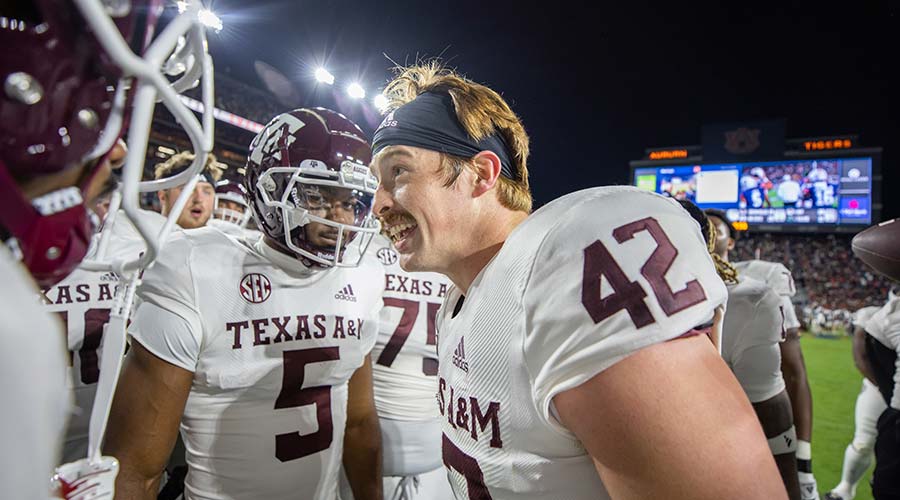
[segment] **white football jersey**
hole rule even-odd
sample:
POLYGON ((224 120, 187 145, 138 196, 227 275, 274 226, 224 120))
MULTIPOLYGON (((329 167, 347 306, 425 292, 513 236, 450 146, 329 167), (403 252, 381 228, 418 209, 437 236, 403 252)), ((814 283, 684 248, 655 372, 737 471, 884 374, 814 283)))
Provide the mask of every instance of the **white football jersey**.
POLYGON ((131 336, 159 358, 194 373, 193 384, 180 426, 189 470, 185 483, 186 499, 280 499, 284 498, 335 499, 341 462, 349 380, 375 343, 384 277, 381 264, 366 258, 359 268, 332 268, 311 272, 296 260, 263 244, 261 240, 234 239, 213 228, 202 228, 174 235, 152 267, 145 272, 138 292, 142 300, 129 329, 131 336))
MULTIPOLYGON (((885 346, 900 353, 900 297, 891 296, 885 305, 872 315, 865 324, 865 331, 885 346)), ((895 388, 890 403, 891 408, 900 409, 900 355, 898 355, 894 372, 894 384, 895 388)))
MULTIPOLYGON (((44 309, 58 315, 66 327, 68 354, 68 382, 74 397, 74 405, 69 419, 63 450, 62 463, 72 462, 87 456, 89 422, 98 380, 103 333, 105 324, 109 321, 110 311, 119 288, 119 276, 112 272, 95 272, 78 268, 60 282, 43 292, 44 309)), ((146 250, 146 245, 124 215, 120 212, 111 232, 106 256, 130 260, 136 258, 146 250)), ((145 219, 159 229, 166 220, 156 212, 144 212, 145 219)), ((98 249, 94 243, 88 256, 92 257, 98 249)), ((95 244, 101 235, 94 235, 95 244)))
POLYGON ((0 288, 0 300, 3 306, 0 334, 4 347, 0 352, 0 375, 4 408, 0 415, 0 479, 4 498, 17 499, 48 499, 50 478, 58 462, 62 439, 70 402, 66 385, 64 332, 57 318, 43 310, 36 299, 39 292, 27 271, 13 256, 4 244, 0 243, 0 273, 3 277, 4 286, 0 288))
POLYGON ((781 298, 762 282, 746 276, 740 276, 739 284, 728 284, 728 297, 722 337, 722 356, 736 377, 751 403, 759 403, 767 400, 784 391, 785 385, 781 370, 781 356, 779 344, 785 336, 783 306, 781 298))
POLYGON ((367 251, 380 261, 385 270, 384 307, 380 314, 378 339, 372 353, 374 393, 376 407, 380 417, 395 420, 420 421, 438 418, 438 413, 434 403, 434 396, 437 385, 437 360, 435 326, 435 318, 451 283, 446 276, 436 273, 407 273, 400 268, 398 256, 387 238, 380 235, 374 238, 367 251))
POLYGON ((782 303, 784 307, 785 319, 784 325, 787 330, 795 329, 801 326, 791 299, 796 293, 796 288, 790 271, 781 263, 758 260, 750 260, 732 263, 739 273, 763 282, 782 298, 782 303))
POLYGON ((868 306, 859 309, 853 313, 852 322, 853 326, 859 328, 865 328, 866 322, 881 308, 878 306, 868 306))
POLYGON ((241 227, 237 224, 219 219, 210 218, 206 225, 215 228, 229 235, 240 238, 245 237, 248 239, 257 239, 263 234, 257 230, 241 227))
POLYGON ((437 318, 439 365, 438 405, 443 418, 443 458, 457 499, 593 499, 609 498, 590 457, 574 435, 554 418, 553 396, 580 385, 639 349, 679 337, 713 321, 714 310, 726 301, 727 290, 715 270, 697 223, 673 200, 631 187, 602 187, 572 193, 547 204, 520 224, 473 282, 463 302, 460 291, 452 287, 437 318))

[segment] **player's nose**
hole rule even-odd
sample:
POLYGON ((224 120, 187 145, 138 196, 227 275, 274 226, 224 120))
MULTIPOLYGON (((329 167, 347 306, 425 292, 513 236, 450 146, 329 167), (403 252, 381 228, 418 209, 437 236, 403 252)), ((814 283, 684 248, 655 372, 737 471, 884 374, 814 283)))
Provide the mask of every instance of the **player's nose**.
POLYGON ((372 211, 374 215, 380 217, 388 213, 393 206, 393 199, 390 192, 380 184, 379 185, 375 193, 372 211))

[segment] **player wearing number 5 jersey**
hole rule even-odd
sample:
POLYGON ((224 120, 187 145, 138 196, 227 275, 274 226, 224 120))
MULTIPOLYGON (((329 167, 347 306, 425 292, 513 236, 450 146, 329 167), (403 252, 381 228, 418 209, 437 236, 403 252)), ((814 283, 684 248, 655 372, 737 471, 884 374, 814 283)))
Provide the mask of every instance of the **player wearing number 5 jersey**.
POLYGON ((145 275, 138 292, 142 300, 129 329, 133 339, 113 405, 106 451, 121 461, 117 498, 155 498, 155 485, 171 450, 180 422, 187 453, 186 499, 336 499, 340 469, 343 464, 357 499, 381 499, 380 440, 372 392, 369 353, 375 342, 384 276, 380 265, 363 254, 377 227, 370 210, 375 183, 366 166, 371 153, 360 129, 341 115, 321 108, 280 114, 262 130, 251 145, 245 179, 263 238, 232 238, 210 227, 178 234, 145 275))
MULTIPOLYGON (((375 134, 373 169, 380 181, 374 209, 392 240, 404 270, 442 272, 454 283, 437 318, 439 368, 437 398, 443 426, 442 455, 457 499, 665 499, 786 498, 785 491, 753 410, 711 342, 697 332, 716 324, 715 310, 726 301, 726 291, 716 272, 696 223, 672 200, 626 187, 595 188, 564 196, 529 216, 531 206, 526 165, 529 141, 519 120, 497 93, 432 64, 404 69, 385 89, 390 111, 375 134)), ((575 159, 560 155, 558 169, 575 159)))

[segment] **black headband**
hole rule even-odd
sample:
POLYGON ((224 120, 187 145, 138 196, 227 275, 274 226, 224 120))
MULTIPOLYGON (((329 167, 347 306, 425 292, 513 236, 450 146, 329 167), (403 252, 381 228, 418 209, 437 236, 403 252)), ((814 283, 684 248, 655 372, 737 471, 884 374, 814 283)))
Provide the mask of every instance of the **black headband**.
POLYGON ((519 180, 516 170, 512 165, 509 146, 501 134, 494 134, 480 141, 475 141, 460 124, 449 93, 426 92, 387 115, 375 133, 373 141, 373 155, 377 155, 380 151, 389 146, 400 145, 417 147, 466 158, 470 158, 485 150, 494 152, 500 159, 502 175, 512 180, 519 180))

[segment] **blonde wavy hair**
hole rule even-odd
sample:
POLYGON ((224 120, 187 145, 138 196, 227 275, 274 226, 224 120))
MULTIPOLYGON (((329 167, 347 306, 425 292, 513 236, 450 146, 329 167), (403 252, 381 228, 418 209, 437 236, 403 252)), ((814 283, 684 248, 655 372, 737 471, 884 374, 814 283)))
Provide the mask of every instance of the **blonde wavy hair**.
MULTIPOLYGON (((447 92, 451 97, 458 120, 469 135, 477 141, 498 133, 505 139, 511 150, 509 151, 518 179, 512 180, 500 175, 497 186, 498 201, 507 209, 530 213, 533 203, 528 178, 527 160, 529 153, 529 138, 520 119, 500 95, 486 86, 473 82, 455 71, 444 66, 437 59, 405 67, 399 66, 395 68, 395 76, 382 93, 387 98, 386 114, 410 102, 423 93, 431 91, 447 92)), ((442 166, 445 172, 448 186, 454 183, 464 168, 472 168, 471 159, 442 153, 442 166)))
MULTIPOLYGON (((173 155, 165 161, 155 165, 154 172, 154 178, 159 179, 184 170, 189 167, 195 157, 194 153, 188 151, 184 151, 173 155)), ((204 167, 204 171, 209 172, 214 181, 218 181, 222 176, 225 166, 219 162, 214 154, 209 153, 204 167)))

